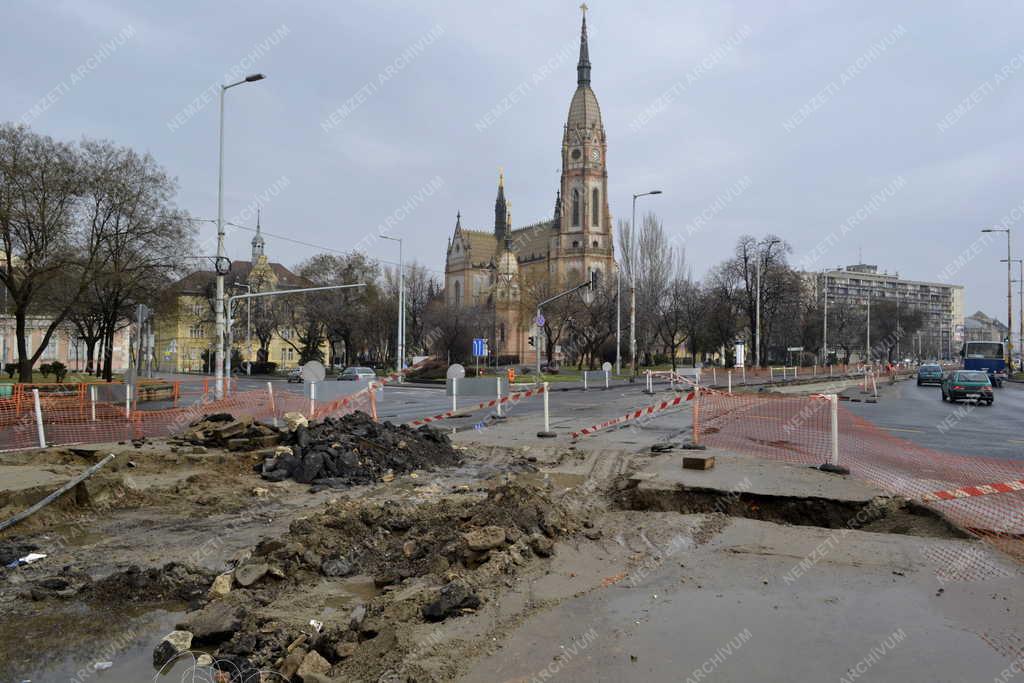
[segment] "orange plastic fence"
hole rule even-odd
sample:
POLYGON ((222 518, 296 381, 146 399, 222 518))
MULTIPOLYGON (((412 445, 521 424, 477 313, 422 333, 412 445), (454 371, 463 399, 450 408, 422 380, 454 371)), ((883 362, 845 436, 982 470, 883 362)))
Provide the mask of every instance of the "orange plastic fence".
MULTIPOLYGON (((850 469, 852 475, 894 494, 918 501, 935 509, 956 526, 983 539, 1014 558, 1024 562, 1024 461, 952 454, 927 448, 893 435, 858 416, 840 403, 838 411, 839 464, 850 469)), ((703 391, 699 399, 700 433, 704 445, 800 464, 817 465, 828 462, 831 454, 831 418, 829 401, 814 397, 763 396, 703 391)), ((950 557, 944 559, 945 570, 950 576, 975 577, 995 569, 981 558, 950 557)))
MULTIPOLYGON (((124 402, 68 400, 67 395, 39 395, 39 413, 46 445, 61 445, 115 442, 145 437, 166 437, 182 431, 193 421, 207 414, 226 412, 238 417, 249 417, 270 422, 281 421, 285 413, 294 411, 318 419, 329 416, 339 416, 360 410, 376 416, 375 396, 369 388, 330 402, 312 402, 303 396, 287 392, 273 392, 269 390, 234 391, 218 401, 211 390, 182 405, 158 410, 138 410, 135 404, 128 405, 124 402)), ((33 395, 0 400, 0 452, 40 447, 39 423, 33 395)))

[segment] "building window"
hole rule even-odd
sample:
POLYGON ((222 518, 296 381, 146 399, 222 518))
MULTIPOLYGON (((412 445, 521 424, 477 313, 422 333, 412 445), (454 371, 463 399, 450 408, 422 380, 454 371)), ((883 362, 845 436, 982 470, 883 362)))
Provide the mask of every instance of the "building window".
POLYGON ((580 198, 578 189, 574 189, 572 196, 572 226, 580 226, 580 198))
POLYGON ((501 322, 500 329, 500 341, 504 342, 506 338, 506 331, 505 324, 501 322))
POLYGON ((592 194, 592 226, 597 228, 600 224, 599 215, 599 190, 594 187, 592 194))
POLYGON ((192 306, 192 312, 194 316, 198 317, 202 317, 204 314, 204 304, 201 302, 194 302, 192 306))
POLYGON ((573 248, 578 248, 580 243, 578 242, 580 241, 573 241, 572 244, 573 248))
POLYGON ((205 337, 203 327, 200 323, 195 325, 191 325, 189 329, 189 337, 192 339, 201 339, 205 337))
POLYGON ((592 245, 594 248, 598 248, 599 247, 599 243, 598 240, 594 240, 592 244, 592 245))
POLYGON ((454 287, 454 302, 455 306, 460 306, 462 298, 461 285, 460 281, 456 281, 454 287))
POLYGON ((285 328, 280 331, 280 335, 282 339, 289 340, 293 338, 293 331, 289 328, 285 328))

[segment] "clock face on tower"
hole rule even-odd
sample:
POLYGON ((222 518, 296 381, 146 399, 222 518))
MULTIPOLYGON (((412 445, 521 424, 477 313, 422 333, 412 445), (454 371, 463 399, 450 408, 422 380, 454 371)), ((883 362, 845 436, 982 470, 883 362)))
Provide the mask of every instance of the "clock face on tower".
POLYGON ((601 155, 599 150, 597 149, 593 149, 591 155, 592 160, 596 163, 600 161, 600 157, 601 155))

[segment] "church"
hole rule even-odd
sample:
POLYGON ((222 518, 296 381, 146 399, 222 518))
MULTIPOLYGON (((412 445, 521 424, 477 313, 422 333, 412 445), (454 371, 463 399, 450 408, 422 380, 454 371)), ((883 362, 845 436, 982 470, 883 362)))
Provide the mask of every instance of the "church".
POLYGON ((592 89, 585 5, 583 7, 576 89, 570 103, 562 139, 560 185, 556 191, 553 218, 515 229, 503 175, 499 173, 493 230, 473 230, 462 227, 462 214, 457 215, 454 231, 448 242, 445 273, 445 295, 449 306, 492 306, 497 320, 490 353, 524 362, 532 358, 533 310, 539 293, 550 295, 587 279, 594 270, 602 279, 615 273, 612 222, 608 207, 607 142, 598 101, 592 89))

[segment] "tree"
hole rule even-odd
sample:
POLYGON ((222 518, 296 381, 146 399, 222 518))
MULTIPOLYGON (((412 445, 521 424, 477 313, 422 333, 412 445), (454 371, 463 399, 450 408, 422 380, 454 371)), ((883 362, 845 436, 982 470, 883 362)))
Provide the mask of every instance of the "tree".
POLYGON ((785 261, 785 256, 791 249, 789 245, 774 235, 769 235, 760 241, 749 235, 743 235, 738 239, 734 257, 724 266, 731 271, 731 277, 738 281, 742 294, 742 306, 751 339, 756 342, 757 300, 760 291, 761 311, 761 359, 762 365, 767 361, 766 346, 776 322, 783 297, 792 294, 791 271, 785 261), (760 290, 757 275, 760 266, 760 290))
POLYGON ((659 338, 657 331, 657 320, 660 304, 669 287, 673 272, 674 251, 670 244, 661 221, 654 213, 646 213, 637 231, 628 222, 620 220, 617 227, 620 253, 623 259, 622 270, 628 286, 635 286, 637 353, 644 355, 647 365, 653 361, 654 344, 659 338))
POLYGON ((15 320, 21 381, 31 381, 32 367, 47 346, 53 334, 78 308, 88 308, 74 324, 88 324, 90 334, 97 333, 105 350, 104 375, 110 380, 114 335, 132 303, 155 299, 183 250, 190 250, 191 229, 170 205, 176 186, 152 158, 104 141, 83 140, 77 147, 32 133, 27 127, 0 125, 0 248, 3 252, 0 280, 7 290, 15 320), (25 325, 28 315, 48 320, 38 346, 30 350, 25 325))
POLYGON ((319 254, 298 265, 297 272, 319 286, 365 283, 367 288, 355 288, 321 292, 309 295, 312 306, 324 323, 324 333, 332 348, 342 347, 343 364, 348 365, 353 363, 358 352, 368 349, 368 305, 371 300, 376 300, 380 270, 379 265, 360 252, 354 252, 344 255, 319 254))
POLYGON ((876 353, 882 355, 889 361, 895 360, 895 352, 901 340, 914 334, 920 329, 924 321, 921 311, 911 308, 899 307, 896 301, 884 300, 871 303, 871 353, 873 357, 876 353))

